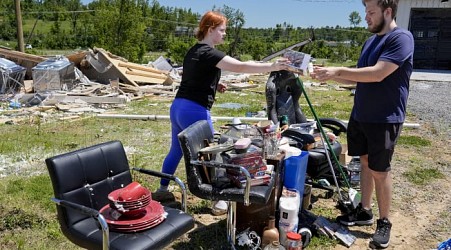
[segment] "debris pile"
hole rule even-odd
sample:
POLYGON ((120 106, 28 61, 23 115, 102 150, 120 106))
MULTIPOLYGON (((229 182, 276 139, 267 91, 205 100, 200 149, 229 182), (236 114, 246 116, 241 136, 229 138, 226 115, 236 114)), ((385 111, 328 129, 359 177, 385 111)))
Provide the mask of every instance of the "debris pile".
MULTIPOLYGON (((160 57, 156 60, 145 65, 130 62, 103 49, 97 48, 81 51, 65 56, 43 57, 15 51, 0 47, 0 71, 3 75, 0 79, 0 101, 8 103, 6 109, 16 109, 39 106, 40 109, 49 109, 53 107, 65 111, 84 110, 90 112, 103 112, 98 106, 119 106, 133 100, 156 95, 174 97, 181 80, 182 68, 175 68, 164 57, 160 57)), ((229 90, 239 90, 258 86, 249 81, 249 75, 244 74, 236 75, 225 72, 221 80, 229 85, 229 90)), ((6 111, 3 104, 0 110, 6 111)))

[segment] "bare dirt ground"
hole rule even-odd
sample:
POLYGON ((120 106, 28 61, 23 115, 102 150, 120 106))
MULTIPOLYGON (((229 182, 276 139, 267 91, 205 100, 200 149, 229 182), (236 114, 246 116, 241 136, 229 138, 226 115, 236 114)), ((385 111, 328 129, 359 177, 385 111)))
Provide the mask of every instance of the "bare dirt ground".
MULTIPOLYGON (((431 146, 423 147, 404 145, 398 145, 395 151, 392 168, 393 182, 393 199, 390 219, 393 225, 389 249, 436 249, 439 243, 451 238, 451 151, 449 146, 451 142, 450 129, 451 121, 450 117, 448 96, 451 91, 451 83, 412 82, 411 87, 411 95, 409 100, 408 111, 416 115, 415 120, 410 120, 405 122, 421 124, 419 128, 415 129, 404 128, 403 135, 416 136, 431 142, 431 146), (443 173, 444 178, 432 180, 424 185, 417 185, 409 182, 405 175, 406 172, 412 171, 413 167, 428 169, 436 169, 443 173)), ((377 225, 358 227, 350 227, 350 232, 358 238, 350 248, 340 244, 333 247, 320 247, 316 248, 308 247, 308 249, 369 249, 369 243, 377 225)), ((225 216, 217 217, 211 216, 207 210, 195 215, 199 228, 219 223, 225 216)), ((320 199, 312 205, 319 207, 326 207, 333 208, 337 203, 332 199, 320 199)), ((377 203, 372 207, 377 219, 377 203)), ((195 198, 192 202, 199 202, 195 198)))

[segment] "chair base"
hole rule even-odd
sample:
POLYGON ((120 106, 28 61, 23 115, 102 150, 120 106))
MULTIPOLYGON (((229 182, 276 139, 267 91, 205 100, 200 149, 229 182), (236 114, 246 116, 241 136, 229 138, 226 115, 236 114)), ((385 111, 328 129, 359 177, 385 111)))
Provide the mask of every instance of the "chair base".
POLYGON ((229 201, 228 203, 227 218, 227 239, 232 249, 235 249, 236 228, 236 202, 232 201, 229 201))

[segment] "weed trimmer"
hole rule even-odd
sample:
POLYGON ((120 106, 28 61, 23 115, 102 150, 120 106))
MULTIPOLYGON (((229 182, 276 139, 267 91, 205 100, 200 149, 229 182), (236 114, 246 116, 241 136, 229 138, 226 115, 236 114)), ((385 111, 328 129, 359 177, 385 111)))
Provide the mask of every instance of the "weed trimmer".
POLYGON ((321 141, 323 145, 327 145, 327 147, 324 147, 328 163, 330 167, 331 173, 332 173, 334 182, 336 186, 340 205, 344 207, 348 207, 347 205, 349 204, 356 208, 360 201, 361 196, 356 190, 352 188, 349 182, 346 174, 345 174, 339 161, 328 139, 325 139, 329 137, 327 137, 319 119, 312 105, 303 85, 302 81, 301 81, 298 76, 297 80, 297 84, 301 87, 302 92, 305 97, 311 111, 317 124, 318 128, 320 132, 321 141), (334 168, 329 154, 328 149, 332 155, 335 162, 338 166, 339 171, 344 180, 345 184, 347 188, 348 194, 347 201, 343 198, 336 176, 334 168))

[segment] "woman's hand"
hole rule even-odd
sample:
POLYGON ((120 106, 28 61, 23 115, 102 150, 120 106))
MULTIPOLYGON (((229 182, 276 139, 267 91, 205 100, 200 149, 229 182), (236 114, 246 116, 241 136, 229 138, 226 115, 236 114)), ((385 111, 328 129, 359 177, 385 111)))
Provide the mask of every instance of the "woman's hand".
POLYGON ((288 70, 289 66, 288 66, 290 62, 289 61, 287 58, 282 58, 277 60, 273 63, 272 63, 271 67, 275 69, 273 70, 272 71, 288 70))
POLYGON ((228 85, 222 82, 221 82, 219 83, 218 84, 218 92, 223 93, 227 90, 228 87, 226 86, 228 85))

